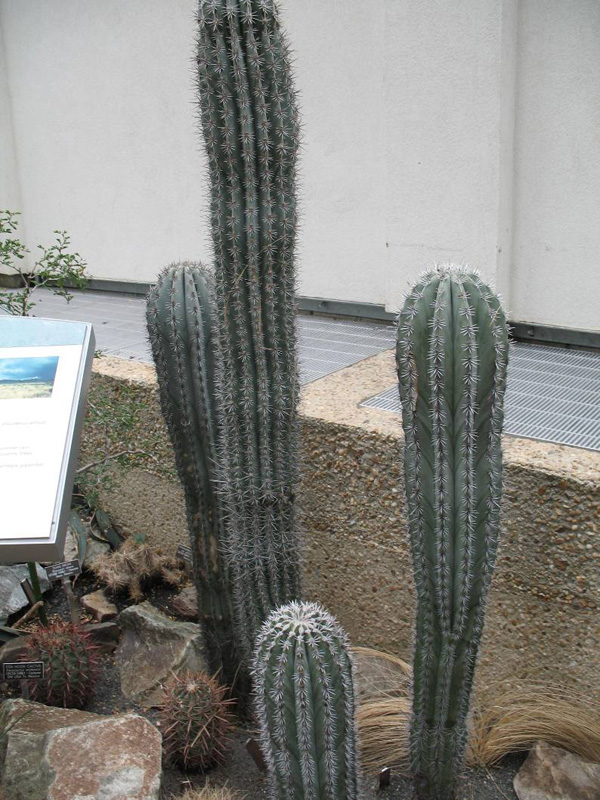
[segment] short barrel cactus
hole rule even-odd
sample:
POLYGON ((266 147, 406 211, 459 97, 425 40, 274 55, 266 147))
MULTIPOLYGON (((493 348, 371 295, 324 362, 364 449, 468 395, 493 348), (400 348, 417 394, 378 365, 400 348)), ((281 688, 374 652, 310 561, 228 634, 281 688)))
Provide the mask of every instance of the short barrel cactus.
POLYGON ((26 643, 23 661, 41 661, 44 665, 44 676, 42 680, 31 681, 29 688, 31 699, 50 705, 68 708, 83 708, 90 699, 94 689, 97 675, 98 649, 89 635, 79 626, 65 622, 56 622, 45 628, 41 628, 30 635, 26 643))
POLYGON ((261 747, 269 768, 271 800, 353 800, 359 797, 359 788, 355 717, 355 693, 353 679, 353 666, 345 633, 333 617, 316 604, 292 602, 272 613, 264 624, 258 637, 254 663, 255 691, 255 704, 261 730, 261 747))
POLYGON ((226 687, 220 686, 216 679, 205 673, 186 672, 179 676, 174 674, 165 687, 165 698, 160 711, 164 753, 167 762, 180 765, 186 771, 203 771, 222 762, 227 751, 228 735, 232 726, 228 709, 230 702, 225 699, 226 687))
POLYGON ((476 274, 458 267, 440 267, 424 275, 407 298, 398 322, 397 362, 405 439, 404 461, 410 533, 417 593, 417 615, 414 662, 414 692, 411 743, 412 764, 418 796, 427 800, 452 799, 467 737, 466 722, 478 648, 483 629, 485 601, 495 563, 498 540, 502 466, 500 445, 508 350, 507 325, 500 301, 476 274))

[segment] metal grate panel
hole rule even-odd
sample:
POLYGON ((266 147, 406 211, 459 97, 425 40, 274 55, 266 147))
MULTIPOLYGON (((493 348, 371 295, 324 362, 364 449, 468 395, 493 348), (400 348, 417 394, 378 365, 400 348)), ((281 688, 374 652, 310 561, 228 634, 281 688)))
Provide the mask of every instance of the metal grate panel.
MULTIPOLYGON (((504 429, 506 434, 600 451, 600 353, 570 350, 526 343, 516 342, 510 346, 504 429)), ((361 403, 362 406, 398 413, 400 409, 397 385, 361 403)))
MULTIPOLYGON (((34 310, 35 315, 58 319, 84 320, 93 323, 97 349, 106 354, 144 362, 152 362, 145 326, 145 297, 126 295, 101 291, 73 292, 73 299, 69 304, 44 289, 35 294, 37 304, 34 310)), ((336 320, 313 316, 298 316, 297 325, 300 375, 303 385, 392 347, 396 330, 391 326, 356 322, 349 320, 336 320)))

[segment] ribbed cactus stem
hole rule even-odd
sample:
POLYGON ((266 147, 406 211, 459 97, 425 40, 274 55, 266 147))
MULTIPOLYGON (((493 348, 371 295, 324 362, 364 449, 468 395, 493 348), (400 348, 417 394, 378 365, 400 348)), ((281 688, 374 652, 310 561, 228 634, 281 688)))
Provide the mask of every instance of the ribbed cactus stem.
POLYGON ((295 350, 294 293, 294 249, 296 234, 295 174, 299 127, 287 49, 273 0, 199 0, 197 70, 201 120, 211 181, 211 215, 214 250, 219 339, 222 361, 219 480, 226 516, 227 547, 232 571, 237 621, 247 657, 251 655, 257 630, 273 608, 299 596, 299 561, 295 498, 297 478, 297 416, 298 380, 295 350))
POLYGON ((419 798, 442 800, 452 797, 466 741, 466 723, 476 658, 484 621, 485 600, 493 572, 498 541, 501 486, 501 435, 508 350, 507 323, 499 300, 476 274, 450 265, 426 273, 407 298, 398 322, 397 363, 405 438, 405 471, 409 524, 418 602, 414 662, 414 693, 411 744, 412 763, 419 798))
POLYGON ((149 292, 147 304, 147 324, 157 373, 161 406, 173 446, 178 474, 184 490, 200 617, 203 623, 210 666, 215 672, 222 669, 225 680, 232 680, 238 667, 235 651, 229 572, 222 551, 223 544, 222 517, 215 485, 216 476, 217 426, 215 404, 215 322, 210 277, 199 264, 184 262, 169 266, 159 277, 156 286, 149 292))
POLYGON ((261 747, 268 767, 271 800, 352 800, 359 797, 353 666, 346 635, 334 618, 316 604, 293 602, 273 612, 264 624, 258 637, 254 663, 255 704, 261 731, 261 747))

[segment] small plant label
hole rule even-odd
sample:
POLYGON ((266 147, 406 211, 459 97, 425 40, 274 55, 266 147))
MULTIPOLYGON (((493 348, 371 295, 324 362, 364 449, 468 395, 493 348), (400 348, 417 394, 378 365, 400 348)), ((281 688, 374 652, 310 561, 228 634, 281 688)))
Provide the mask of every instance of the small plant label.
POLYGON ((379 788, 385 788, 390 786, 391 780, 391 769, 388 767, 384 767, 379 773, 379 788))
POLYGON ((28 662, 7 662, 2 665, 3 681, 42 680, 44 676, 44 662, 40 661, 30 661, 28 662))
POLYGON ((79 575, 81 572, 81 567, 78 559, 65 562, 56 563, 46 567, 47 576, 50 581, 54 581, 65 578, 70 578, 79 575))
POLYGON ((249 738, 246 743, 246 749, 247 751, 253 759, 256 765, 260 771, 266 771, 267 767, 265 760, 257 740, 254 738, 249 738))
POLYGON ((177 549, 176 554, 176 558, 183 561, 193 564, 193 557, 191 547, 184 545, 180 544, 177 549))

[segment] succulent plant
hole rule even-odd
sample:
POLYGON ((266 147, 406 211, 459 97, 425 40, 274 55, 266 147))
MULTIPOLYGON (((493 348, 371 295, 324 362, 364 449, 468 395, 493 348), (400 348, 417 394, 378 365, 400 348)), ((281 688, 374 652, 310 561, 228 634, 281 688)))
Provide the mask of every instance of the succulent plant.
POLYGON ((224 758, 228 743, 228 735, 232 725, 228 708, 231 702, 225 699, 226 687, 220 686, 216 679, 203 672, 187 672, 180 675, 173 675, 165 688, 165 697, 161 710, 161 725, 165 757, 168 762, 180 765, 186 771, 203 771, 221 762, 224 758))
POLYGON ((258 637, 253 670, 255 681, 255 704, 261 732, 261 748, 268 767, 271 800, 352 800, 359 797, 359 777, 356 740, 354 674, 346 634, 333 617, 316 604, 293 602, 271 613, 258 637))
POLYGON ((161 406, 173 447, 179 476, 184 492, 196 587, 210 667, 214 672, 221 671, 227 682, 232 683, 239 667, 233 627, 232 594, 228 567, 223 555, 224 540, 223 521, 217 489, 217 444, 218 428, 216 402, 214 309, 211 294, 211 279, 199 263, 184 262, 172 265, 163 271, 147 298, 147 323, 158 380, 161 406))
POLYGON ((31 699, 50 705, 68 708, 83 708, 90 698, 96 682, 98 658, 98 649, 91 639, 90 635, 80 627, 68 622, 54 622, 45 628, 41 628, 28 636, 23 657, 23 661, 41 661, 44 665, 44 679, 28 682, 31 699))
POLYGON ((498 541, 502 467, 500 443, 508 350, 507 326, 500 301, 477 275, 460 267, 439 267, 425 274, 407 297, 398 322, 397 363, 405 438, 404 460, 409 524, 417 595, 411 757, 418 797, 432 800, 452 798, 466 742, 466 724, 477 653, 484 622, 485 601, 494 568, 498 541))
POLYGON ((89 565, 91 570, 101 582, 105 584, 110 591, 114 593, 126 591, 133 602, 138 602, 144 598, 144 584, 157 580, 161 580, 173 586, 178 586, 182 583, 183 573, 178 568, 176 560, 156 550, 145 544, 138 543, 132 539, 127 539, 119 550, 97 556, 89 565))
POLYGON ((214 259, 218 345, 219 472, 218 485, 224 511, 225 547, 231 573, 238 637, 246 661, 250 660, 257 631, 272 609, 299 596, 299 546, 295 504, 297 479, 297 422, 298 376, 295 341, 294 290, 294 253, 297 220, 295 186, 299 125, 288 52, 273 0, 200 0, 198 10, 197 78, 201 120, 211 183, 211 216, 214 259))

